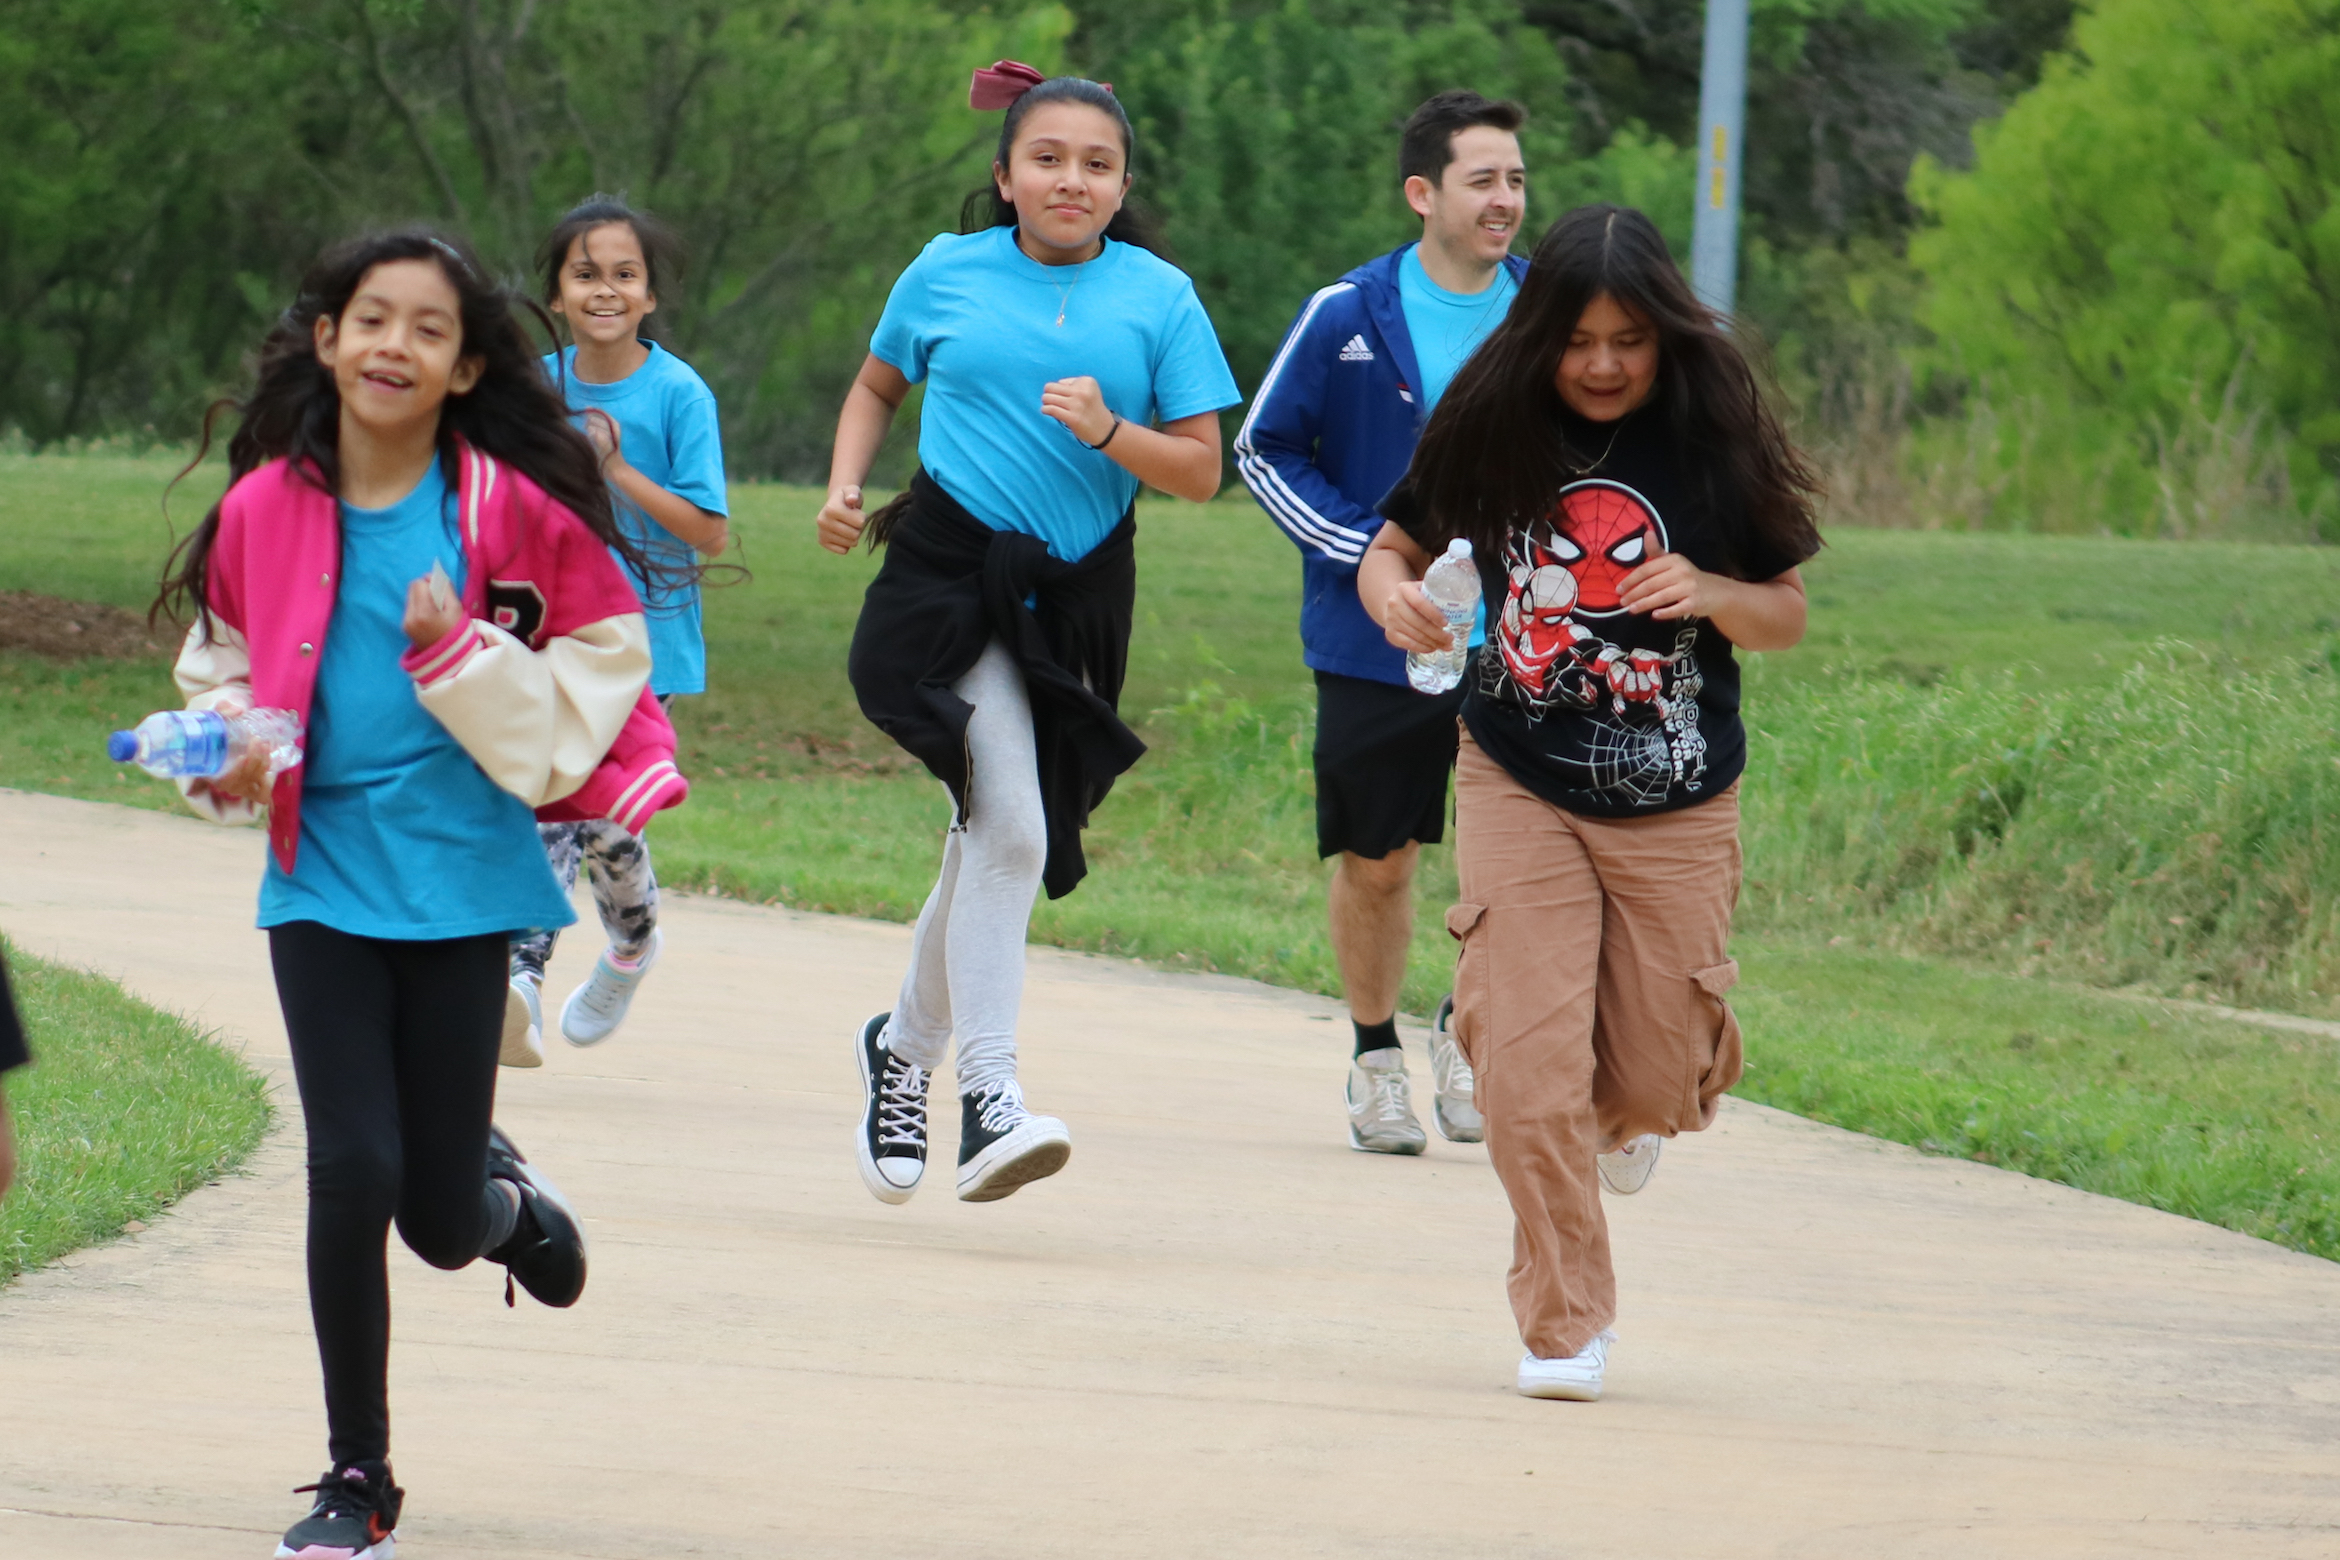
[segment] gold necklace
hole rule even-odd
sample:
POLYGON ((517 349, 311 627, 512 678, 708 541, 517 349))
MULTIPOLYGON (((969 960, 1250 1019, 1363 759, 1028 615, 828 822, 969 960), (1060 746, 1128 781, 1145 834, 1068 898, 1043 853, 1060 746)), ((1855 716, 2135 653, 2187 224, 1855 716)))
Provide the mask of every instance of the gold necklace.
MULTIPOLYGON (((1099 238, 1097 252, 1074 265, 1072 280, 1058 289, 1060 298, 1060 306, 1054 323, 1059 329, 1064 326, 1069 308, 1070 299, 1087 264, 1102 255, 1105 241, 1099 238)), ((1017 249, 1027 257, 1039 262, 1023 244, 1023 236, 1020 230, 1015 236, 1017 249)), ((1050 283, 1052 287, 1056 286, 1051 276, 1050 283)))
MULTIPOLYGON (((1070 298, 1089 260, 1085 260, 1074 265, 1072 281, 1059 289, 1060 295, 1060 307, 1054 323, 1056 327, 1061 328, 1065 325, 1070 298)), ((1051 286, 1055 285, 1051 277, 1051 286)))
MULTIPOLYGON (((1614 449, 1625 423, 1632 416, 1629 412, 1617 420, 1617 424, 1608 443, 1601 456, 1588 465, 1581 466, 1576 473, 1579 479, 1588 477, 1603 466, 1614 449)), ((1564 432, 1562 441, 1566 442, 1566 437, 1564 432)))

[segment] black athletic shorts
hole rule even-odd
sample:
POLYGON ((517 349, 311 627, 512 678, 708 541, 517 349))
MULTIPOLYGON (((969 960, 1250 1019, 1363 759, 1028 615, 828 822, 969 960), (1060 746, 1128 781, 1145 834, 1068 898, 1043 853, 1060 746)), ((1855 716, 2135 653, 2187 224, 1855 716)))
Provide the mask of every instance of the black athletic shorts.
POLYGON ((1411 841, 1434 843, 1443 840, 1449 775, 1457 761, 1459 712, 1466 683, 1443 695, 1425 695, 1410 688, 1318 670, 1315 675, 1318 692, 1318 720, 1313 758, 1317 792, 1318 843, 1321 858, 1347 852, 1371 859, 1381 859, 1411 841))

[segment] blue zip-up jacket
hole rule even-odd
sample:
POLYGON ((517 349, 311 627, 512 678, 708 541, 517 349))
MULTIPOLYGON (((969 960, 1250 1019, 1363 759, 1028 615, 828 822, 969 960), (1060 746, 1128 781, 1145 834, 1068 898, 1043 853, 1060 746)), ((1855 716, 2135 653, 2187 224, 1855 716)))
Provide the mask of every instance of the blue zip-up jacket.
MULTIPOLYGON (((1238 473, 1260 504, 1301 549, 1305 566, 1301 623, 1305 664, 1314 669, 1404 686, 1404 656, 1365 612, 1355 586, 1358 563, 1382 524, 1375 507, 1405 473, 1426 417, 1419 396, 1421 377, 1399 295, 1399 266, 1409 244, 1359 266, 1309 298, 1264 375, 1235 442, 1238 473)), ((1515 279, 1524 281, 1528 262, 1516 255, 1505 260, 1515 279)))

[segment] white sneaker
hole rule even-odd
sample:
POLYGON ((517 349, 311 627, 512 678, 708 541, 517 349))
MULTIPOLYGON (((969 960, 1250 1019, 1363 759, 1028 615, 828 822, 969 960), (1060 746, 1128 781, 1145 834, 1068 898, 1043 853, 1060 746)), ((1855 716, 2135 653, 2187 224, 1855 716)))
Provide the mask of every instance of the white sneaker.
POLYGON ((539 982, 526 976, 514 976, 509 984, 499 1058, 501 1066, 520 1068, 538 1068, 544 1063, 539 982))
POLYGON ((1654 1172, 1664 1142, 1658 1135, 1645 1133, 1630 1140, 1615 1150, 1596 1155, 1596 1165, 1600 1178, 1608 1191, 1621 1196, 1635 1194, 1644 1188, 1654 1172))
POLYGON ((1426 1136, 1410 1105, 1410 1082, 1401 1048, 1385 1047, 1354 1058, 1346 1086, 1350 1146, 1359 1151, 1407 1155, 1420 1155, 1426 1147, 1426 1136))
POLYGON ((590 977, 570 994, 562 1008, 560 1025, 563 1038, 576 1047, 591 1046, 609 1038, 623 1022, 640 982, 656 962, 662 949, 662 929, 654 929, 648 947, 632 971, 618 969, 606 948, 597 959, 590 977))
POLYGON ((1476 1143, 1484 1140, 1485 1122, 1475 1103, 1475 1075, 1451 1033, 1453 999, 1451 993, 1442 999, 1433 1022, 1430 1046, 1434 1089, 1433 1122, 1442 1137, 1451 1142, 1476 1143))
POLYGON ((1616 1337, 1612 1331, 1604 1329, 1575 1357, 1548 1360, 1531 1354, 1523 1355, 1517 1371, 1517 1390, 1520 1396, 1543 1399, 1592 1402, 1601 1398, 1608 1352, 1616 1337))

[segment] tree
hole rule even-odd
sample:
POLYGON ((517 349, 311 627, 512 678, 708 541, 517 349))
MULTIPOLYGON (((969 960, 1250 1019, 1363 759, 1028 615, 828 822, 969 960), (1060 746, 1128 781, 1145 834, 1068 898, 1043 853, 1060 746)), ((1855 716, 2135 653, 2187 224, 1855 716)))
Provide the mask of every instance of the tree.
POLYGON ((2340 419, 2332 394, 2340 369, 2340 0, 2104 0, 2076 24, 2074 53, 2050 61, 2038 87, 1979 135, 1971 173, 1921 166, 1912 188, 1931 221, 1910 246, 1927 288, 1920 315, 1937 340, 1923 361, 1934 374, 2031 397, 2076 440, 2114 439, 2169 488, 2169 457, 2190 428, 2263 410, 2287 451, 2285 476, 2312 507, 2340 468, 2340 419))

